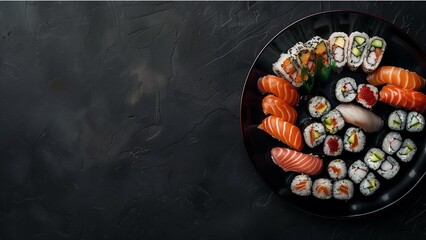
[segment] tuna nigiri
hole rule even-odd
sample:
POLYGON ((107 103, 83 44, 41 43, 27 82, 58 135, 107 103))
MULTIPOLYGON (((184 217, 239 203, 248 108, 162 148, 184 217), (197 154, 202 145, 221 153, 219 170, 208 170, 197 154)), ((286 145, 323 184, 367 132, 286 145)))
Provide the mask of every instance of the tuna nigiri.
POLYGON ((281 118, 274 116, 267 116, 258 127, 260 129, 268 133, 273 137, 277 139, 294 149, 300 151, 303 147, 302 135, 300 129, 294 125, 290 123, 286 122, 281 118))
POLYGON ((345 122, 352 124, 361 128, 367 133, 376 132, 382 129, 384 123, 382 119, 371 111, 361 107, 354 104, 340 104, 335 108, 340 112, 343 117, 345 122))
POLYGON ((425 113, 426 109, 426 95, 420 92, 413 90, 400 88, 393 86, 388 85, 383 87, 379 94, 379 101, 387 103, 394 106, 402 107, 408 110, 413 110, 421 113, 425 113))
POLYGON ((321 173, 323 168, 323 160, 318 157, 308 154, 301 153, 290 149, 276 147, 271 150, 271 157, 274 163, 281 167, 285 171, 292 171, 312 175, 317 175, 321 173))
POLYGON ((282 78, 272 75, 268 75, 259 79, 257 84, 258 86, 259 91, 263 94, 268 93, 266 92, 271 93, 276 96, 282 99, 292 106, 296 106, 299 101, 299 97, 300 97, 297 91, 297 88, 295 87, 290 83, 282 78))
POLYGON ((263 98, 262 103, 263 112, 267 115, 270 114, 281 118, 285 121, 293 124, 295 123, 298 116, 297 111, 290 105, 283 100, 277 97, 270 94, 263 98))
POLYGON ((407 89, 418 90, 424 87, 426 83, 426 80, 415 72, 411 72, 402 68, 390 66, 382 66, 373 72, 367 75, 367 81, 371 84, 375 86, 386 84, 390 84, 398 87, 407 89))

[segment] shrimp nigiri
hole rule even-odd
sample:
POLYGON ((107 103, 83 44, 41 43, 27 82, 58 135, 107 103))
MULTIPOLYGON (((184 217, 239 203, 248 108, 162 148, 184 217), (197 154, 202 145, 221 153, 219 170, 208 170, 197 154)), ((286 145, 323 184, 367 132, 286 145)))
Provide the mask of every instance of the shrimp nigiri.
POLYGON ((281 167, 285 171, 290 171, 312 175, 317 175, 321 173, 323 169, 323 160, 313 155, 301 153, 290 149, 276 147, 271 150, 271 157, 274 163, 281 167))
POLYGON ((371 84, 375 86, 386 84, 390 84, 402 88, 407 89, 418 90, 424 87, 426 83, 425 79, 416 73, 406 70, 402 68, 390 66, 382 66, 373 72, 367 75, 367 81, 371 84))
POLYGON ((422 113, 426 113, 426 95, 420 92, 413 90, 400 88, 393 86, 388 85, 383 87, 379 94, 379 101, 387 103, 394 106, 402 107, 408 110, 413 110, 422 113))
POLYGON ((352 124, 361 128, 367 133, 376 132, 382 129, 384 123, 382 119, 371 111, 361 107, 354 104, 339 104, 336 108, 341 114, 345 122, 352 124))
POLYGON ((300 151, 303 147, 302 135, 300 129, 294 125, 290 123, 286 122, 281 118, 274 116, 267 116, 258 127, 260 129, 266 132, 275 138, 279 140, 295 150, 300 151))
POLYGON ((259 91, 263 94, 268 92, 282 99, 292 106, 293 106, 297 105, 299 101, 299 97, 300 97, 297 91, 297 88, 295 87, 290 83, 282 78, 272 75, 268 75, 259 79, 257 84, 258 86, 259 91))
POLYGON ((294 124, 295 123, 298 116, 297 111, 290 105, 283 100, 275 96, 270 94, 263 98, 262 103, 263 112, 267 115, 270 114, 279 117, 283 119, 287 122, 294 124))

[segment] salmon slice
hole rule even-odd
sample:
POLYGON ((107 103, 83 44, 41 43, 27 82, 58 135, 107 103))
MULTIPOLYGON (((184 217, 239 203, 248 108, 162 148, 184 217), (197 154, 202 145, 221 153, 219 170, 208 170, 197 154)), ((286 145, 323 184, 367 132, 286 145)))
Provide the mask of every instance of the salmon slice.
POLYGON ((276 96, 282 99, 290 105, 293 106, 297 105, 300 97, 297 91, 297 88, 295 87, 289 82, 282 78, 272 75, 267 75, 259 79, 257 84, 259 91, 263 94, 267 93, 271 93, 276 96))
POLYGON ((263 98, 262 103, 263 112, 267 115, 270 114, 281 118, 285 121, 290 123, 293 124, 295 123, 298 116, 297 112, 293 107, 283 100, 275 96, 270 94, 263 98))
POLYGON ((367 81, 371 84, 375 86, 386 84, 390 84, 402 88, 407 89, 418 90, 423 88, 426 84, 426 80, 422 77, 416 73, 401 68, 390 66, 382 66, 373 72, 367 75, 367 81))
POLYGON ((393 106, 400 107, 404 108, 408 110, 413 110, 421 113, 425 113, 426 109, 426 95, 420 92, 413 90, 395 87, 395 86, 388 85, 383 87, 379 94, 379 101, 389 104, 393 106))
POLYGON ((285 171, 290 171, 312 175, 317 175, 321 173, 323 169, 323 160, 315 156, 295 151, 290 149, 276 147, 271 150, 271 156, 275 164, 276 164, 280 167, 285 171))
POLYGON ((303 148, 302 134, 299 128, 292 124, 288 122, 284 121, 284 119, 274 116, 267 116, 258 127, 260 129, 268 133, 268 134, 284 143, 290 147, 299 151, 303 148))
POLYGON ((319 193, 323 192, 322 193, 326 196, 332 195, 330 193, 330 191, 329 187, 322 185, 318 185, 316 188, 317 192, 319 193))
POLYGON ((342 185, 341 185, 338 190, 339 190, 340 193, 347 195, 349 195, 349 190, 348 186, 342 185))

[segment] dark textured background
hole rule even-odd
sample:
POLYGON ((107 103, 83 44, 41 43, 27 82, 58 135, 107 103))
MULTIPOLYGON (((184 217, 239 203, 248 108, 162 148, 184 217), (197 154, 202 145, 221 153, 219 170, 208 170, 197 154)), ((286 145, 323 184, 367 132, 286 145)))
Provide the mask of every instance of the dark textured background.
POLYGON ((239 127, 239 102, 246 75, 256 56, 267 42, 287 25, 305 16, 325 10, 338 9, 365 11, 382 17, 399 26, 408 33, 426 50, 425 3, 327 2, 292 2, 272 3, 240 2, 152 3, 130 2, 84 3, 52 2, 46 3, 0 2, 0 239, 317 239, 320 235, 325 239, 421 239, 426 237, 426 189, 424 181, 403 201, 383 212, 364 218, 349 220, 333 220, 316 217, 299 211, 275 195, 257 174, 245 151, 239 127))

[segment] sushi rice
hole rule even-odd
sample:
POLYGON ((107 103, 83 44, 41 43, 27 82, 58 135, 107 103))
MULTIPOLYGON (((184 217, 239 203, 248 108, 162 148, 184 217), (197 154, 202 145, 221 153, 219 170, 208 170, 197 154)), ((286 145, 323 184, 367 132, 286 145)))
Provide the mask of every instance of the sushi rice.
POLYGON ((356 160, 349 168, 348 173, 349 178, 355 183, 358 184, 365 178, 369 171, 369 170, 366 164, 360 160, 356 160))
POLYGON ((322 178, 318 178, 320 179, 315 180, 312 187, 312 193, 316 198, 323 199, 330 199, 332 196, 332 183, 330 179, 322 178))
POLYGON ((325 131, 330 134, 335 134, 345 126, 345 123, 343 118, 341 114, 338 110, 334 109, 329 112, 321 117, 321 121, 324 127, 325 127, 325 131))
POLYGON ((342 179, 344 180, 338 180, 334 182, 333 187, 333 197, 338 200, 348 200, 352 198, 354 193, 354 189, 353 182, 347 179, 342 179))
POLYGON ((369 38, 369 37, 366 33, 362 32, 354 31, 356 32, 352 32, 349 36, 349 46, 347 50, 347 67, 352 71, 356 71, 361 64, 363 63, 365 56, 367 52, 367 45, 369 38))
POLYGON ((372 172, 370 172, 366 177, 360 184, 359 189, 360 187, 360 192, 365 196, 369 196, 375 193, 380 187, 380 183, 372 172))
POLYGON ((333 179, 336 180, 345 178, 347 174, 347 167, 345 162, 341 159, 334 159, 329 163, 327 168, 329 176, 333 179))
POLYGON ((385 152, 377 148, 372 148, 368 150, 364 158, 364 161, 369 168, 375 170, 376 170, 380 167, 381 163, 385 160, 385 152))
POLYGON ((310 115, 315 118, 318 118, 330 111, 331 105, 329 101, 325 98, 321 96, 315 96, 309 100, 308 106, 310 115))
POLYGON ((301 70, 297 64, 297 63, 292 61, 291 55, 287 53, 281 53, 280 58, 273 64, 272 68, 274 73, 278 76, 282 77, 296 87, 299 87, 303 85, 303 83, 301 75, 301 70))
POLYGON ((325 138, 324 142, 323 149, 324 154, 328 156, 338 156, 342 154, 343 147, 343 143, 341 137, 337 135, 329 135, 325 138))
POLYGON ((402 144, 402 137, 400 133, 396 132, 389 132, 385 137, 382 143, 382 148, 384 152, 390 155, 391 155, 398 151, 400 148, 402 144))
POLYGON ((313 148, 317 146, 323 142, 326 136, 325 128, 324 127, 321 123, 314 122, 310 124, 303 130, 303 135, 305 143, 311 148, 313 148))
POLYGON ((379 93, 378 88, 370 84, 360 84, 359 86, 358 84, 357 92, 356 101, 360 104, 366 108, 371 109, 377 102, 379 97, 379 93))
POLYGON ((406 127, 407 131, 412 132, 419 132, 423 131, 425 123, 425 119, 423 115, 415 111, 413 111, 408 113, 407 118, 406 127))
POLYGON ((337 81, 335 89, 335 95, 337 99, 341 102, 346 103, 353 101, 356 97, 357 95, 357 85, 354 79, 349 77, 345 77, 337 81))
POLYGON ((401 110, 395 110, 389 115, 387 125, 388 123, 388 127, 393 130, 400 131, 404 129, 406 124, 407 114, 405 111, 401 110))
POLYGON ((400 167, 398 162, 391 156, 387 156, 386 160, 382 162, 381 166, 380 167, 377 171, 377 173, 386 179, 392 179, 399 171, 400 167))
POLYGON ((343 69, 347 62, 347 51, 349 43, 348 35, 346 33, 342 32, 334 32, 329 36, 330 51, 332 58, 336 64, 336 68, 334 70, 338 73, 340 73, 343 69))
POLYGON ((363 150, 365 145, 366 138, 364 132, 359 128, 351 127, 346 130, 346 132, 344 138, 344 147, 346 151, 351 152, 359 152, 363 150))
POLYGON ((308 175, 302 174, 300 175, 295 176, 291 183, 291 191, 295 194, 301 196, 308 196, 311 194, 312 182, 311 178, 308 175))
POLYGON ((396 154, 399 159, 403 162, 410 162, 413 158, 415 154, 417 151, 417 147, 414 141, 408 138, 404 140, 401 147, 396 154))
POLYGON ((367 52, 365 56, 364 60, 362 64, 362 68, 365 73, 370 73, 377 69, 383 57, 384 53, 386 49, 386 41, 382 38, 375 36, 368 40, 367 48, 367 52))

